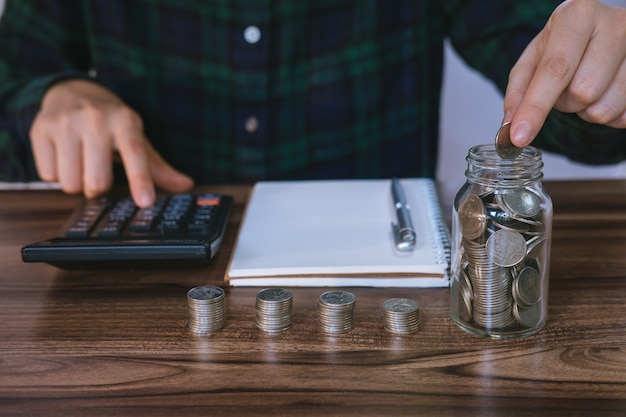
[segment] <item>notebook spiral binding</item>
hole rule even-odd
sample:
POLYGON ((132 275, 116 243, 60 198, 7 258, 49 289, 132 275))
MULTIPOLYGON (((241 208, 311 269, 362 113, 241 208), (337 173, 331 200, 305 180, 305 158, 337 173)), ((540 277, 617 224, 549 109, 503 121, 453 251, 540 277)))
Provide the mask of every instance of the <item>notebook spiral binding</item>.
POLYGON ((443 215, 443 208, 442 208, 438 192, 434 181, 428 182, 428 192, 431 196, 428 200, 427 209, 431 218, 435 220, 432 222, 434 241, 432 247, 435 248, 435 256, 438 262, 447 265, 446 270, 446 278, 449 282, 450 277, 451 259, 451 241, 450 232, 443 215))

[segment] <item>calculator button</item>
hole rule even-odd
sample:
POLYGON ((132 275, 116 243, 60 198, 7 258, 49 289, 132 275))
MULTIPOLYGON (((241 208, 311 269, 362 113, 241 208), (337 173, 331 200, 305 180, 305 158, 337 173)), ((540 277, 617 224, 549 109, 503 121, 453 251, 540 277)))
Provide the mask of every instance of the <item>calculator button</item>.
POLYGON ((119 229, 115 227, 106 226, 104 227, 98 231, 97 236, 100 237, 116 237, 120 236, 120 231, 119 229))
POLYGON ((65 236, 69 238, 81 238, 88 237, 92 229, 99 220, 106 209, 110 206, 108 200, 105 198, 97 198, 99 199, 87 200, 83 209, 82 213, 66 231, 65 236))
POLYGON ((198 206, 209 207, 215 207, 219 205, 220 201, 220 196, 215 194, 200 194, 202 195, 198 195, 196 202, 197 207, 198 206))
POLYGON ((172 220, 163 220, 159 225, 159 230, 163 235, 167 235, 176 234, 182 232, 186 229, 181 222, 172 220))
POLYGON ((86 227, 78 226, 72 226, 66 230, 65 236, 69 238, 78 238, 87 237, 89 236, 90 228, 86 227))
POLYGON ((98 230, 97 235, 99 237, 116 237, 120 235, 123 228, 124 228, 126 221, 124 220, 111 220, 107 222, 98 230))
POLYGON ((152 231, 153 227, 153 221, 151 220, 146 220, 134 219, 129 225, 129 229, 135 232, 142 233, 147 233, 152 231))

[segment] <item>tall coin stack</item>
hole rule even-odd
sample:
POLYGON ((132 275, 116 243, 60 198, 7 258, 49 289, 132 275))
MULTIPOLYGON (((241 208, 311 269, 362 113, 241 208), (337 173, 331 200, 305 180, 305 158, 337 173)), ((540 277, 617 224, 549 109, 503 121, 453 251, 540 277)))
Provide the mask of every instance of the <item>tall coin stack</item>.
POLYGON ((392 298, 383 302, 384 322, 384 328, 392 333, 401 334, 409 334, 419 331, 421 324, 421 320, 419 316, 419 304, 412 300, 404 298, 392 298))
POLYGON ((256 316, 255 323, 257 327, 266 332, 274 333, 283 331, 289 329, 293 325, 292 316, 292 312, 293 296, 291 291, 280 288, 269 288, 259 291, 256 297, 256 316))
POLYGON ((344 333, 350 331, 353 327, 354 310, 356 303, 356 296, 350 292, 344 291, 329 291, 322 294, 319 299, 317 312, 318 316, 318 325, 321 331, 325 333, 344 333))
POLYGON ((189 313, 188 327, 195 334, 199 335, 220 330, 224 326, 226 319, 226 307, 224 290, 219 287, 213 286, 199 286, 188 290, 187 297, 189 313))

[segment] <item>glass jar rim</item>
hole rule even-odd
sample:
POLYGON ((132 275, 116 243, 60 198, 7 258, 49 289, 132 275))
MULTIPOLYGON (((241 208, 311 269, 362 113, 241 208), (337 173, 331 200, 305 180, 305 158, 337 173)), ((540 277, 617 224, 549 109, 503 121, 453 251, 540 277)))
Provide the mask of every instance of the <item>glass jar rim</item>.
POLYGON ((518 187, 536 183, 540 181, 543 177, 542 167, 543 169, 542 151, 532 146, 525 147, 517 157, 513 159, 504 159, 499 156, 493 144, 481 144, 470 148, 466 158, 468 165, 465 175, 472 182, 501 187, 518 187))

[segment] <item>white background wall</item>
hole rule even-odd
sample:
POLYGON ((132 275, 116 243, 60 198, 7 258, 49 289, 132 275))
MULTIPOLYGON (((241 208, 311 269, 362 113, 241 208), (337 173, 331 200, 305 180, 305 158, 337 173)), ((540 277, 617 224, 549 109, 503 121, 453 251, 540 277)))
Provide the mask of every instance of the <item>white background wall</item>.
MULTIPOLYGON (((464 179, 464 171, 466 167, 465 157, 468 149, 473 145, 492 142, 502 117, 502 97, 492 84, 479 74, 466 66, 447 44, 445 56, 446 62, 442 95, 441 141, 437 177, 442 180, 460 181, 464 179)), ((559 155, 544 154, 544 173, 547 179, 604 178, 626 178, 626 162, 612 166, 592 167, 571 162, 559 155)), ((618 6, 626 7, 626 0, 602 0, 606 3, 618 6)), ((4 7, 5 0, 0 0, 0 15, 4 7)))

